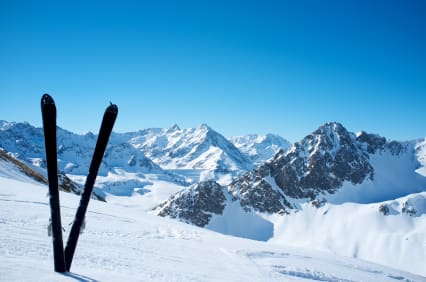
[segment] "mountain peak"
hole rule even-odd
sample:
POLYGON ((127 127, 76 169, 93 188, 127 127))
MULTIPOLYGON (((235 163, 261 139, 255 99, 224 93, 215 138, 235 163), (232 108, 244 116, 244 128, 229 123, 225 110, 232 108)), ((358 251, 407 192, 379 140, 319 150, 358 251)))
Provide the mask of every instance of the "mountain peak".
POLYGON ((6 130, 9 126, 10 124, 11 123, 4 120, 0 120, 0 130, 6 130))
POLYGON ((26 121, 22 122, 10 122, 2 120, 0 122, 0 130, 8 130, 13 128, 17 130, 24 130, 28 128, 36 128, 34 127, 26 121))
POLYGON ((322 126, 321 124, 320 128, 323 127, 329 127, 334 129, 339 128, 344 128, 344 127, 341 123, 334 121, 327 121, 329 122, 325 122, 322 126))
POLYGON ((84 134, 83 135, 84 137, 94 139, 95 138, 95 134, 93 132, 89 131, 84 134))
POLYGON ((178 131, 182 130, 181 129, 176 123, 174 124, 170 127, 168 129, 169 132, 178 131))
POLYGON ((206 124, 202 124, 195 128, 181 129, 176 125, 167 129, 163 129, 158 132, 146 132, 137 136, 133 136, 130 143, 135 147, 141 150, 155 163, 166 169, 195 169, 212 170, 218 172, 232 172, 251 169, 251 161, 243 154, 227 139, 206 124))
POLYGON ((322 125, 315 131, 314 130, 313 134, 325 134, 331 136, 332 134, 336 134, 339 136, 344 135, 348 135, 349 133, 347 129, 340 123, 336 122, 327 122, 322 125))
MULTIPOLYGON (((342 124, 335 122, 327 122, 321 126, 316 130, 307 136, 299 142, 296 142, 293 147, 299 147, 311 155, 317 152, 329 152, 334 156, 337 151, 342 147, 352 147, 354 142, 356 139, 356 135, 348 131, 342 124)), ((293 151, 295 148, 292 148, 293 151)))
POLYGON ((201 130, 205 130, 209 131, 213 129, 205 123, 201 123, 203 124, 199 125, 197 129, 201 130))

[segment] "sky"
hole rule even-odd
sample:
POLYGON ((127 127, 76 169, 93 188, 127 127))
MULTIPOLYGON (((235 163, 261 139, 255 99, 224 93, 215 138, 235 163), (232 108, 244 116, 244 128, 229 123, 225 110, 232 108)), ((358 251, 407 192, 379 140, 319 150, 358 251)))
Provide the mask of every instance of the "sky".
POLYGON ((76 133, 97 132, 105 108, 111 101, 119 106, 119 115, 114 129, 118 132, 134 131, 151 127, 168 127, 177 123, 181 128, 196 127, 204 122, 227 137, 252 133, 276 133, 292 141, 298 141, 327 121, 340 121, 350 132, 363 130, 398 140, 408 140, 426 136, 425 116, 426 100, 426 2, 421 0, 273 1, 206 1, 50 1, 0 0, 0 120, 27 122, 41 127, 40 100, 43 93, 50 93, 56 101, 58 113, 58 125, 76 133))

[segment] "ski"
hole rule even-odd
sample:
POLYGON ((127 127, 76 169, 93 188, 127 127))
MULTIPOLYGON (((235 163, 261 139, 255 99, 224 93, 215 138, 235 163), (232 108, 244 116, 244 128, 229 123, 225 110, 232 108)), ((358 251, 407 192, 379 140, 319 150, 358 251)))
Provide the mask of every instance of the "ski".
POLYGON ((56 131, 56 107, 53 98, 47 94, 43 94, 41 101, 41 108, 44 134, 47 168, 49 191, 49 198, 51 218, 49 228, 52 236, 53 246, 54 268, 56 272, 66 272, 66 268, 64 255, 60 209, 57 168, 57 154, 56 131))
POLYGON ((99 133, 97 141, 88 174, 80 201, 70 233, 68 239, 65 250, 66 271, 69 271, 71 266, 77 243, 80 234, 91 195, 98 171, 113 127, 119 110, 115 104, 111 104, 105 111, 99 133))

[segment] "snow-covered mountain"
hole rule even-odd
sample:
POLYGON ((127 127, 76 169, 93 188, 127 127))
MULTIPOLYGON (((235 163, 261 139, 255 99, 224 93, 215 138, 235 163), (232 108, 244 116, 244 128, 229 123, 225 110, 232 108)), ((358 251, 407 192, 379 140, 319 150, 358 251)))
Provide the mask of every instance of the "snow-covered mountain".
POLYGON ((227 234, 259 240, 271 240, 277 243, 285 243, 302 233, 304 240, 294 240, 299 244, 333 251, 346 255, 379 261, 384 264, 395 265, 398 256, 405 256, 407 260, 398 262, 400 267, 418 272, 426 258, 425 246, 418 250, 419 238, 426 236, 426 176, 424 172, 425 140, 406 142, 389 141, 380 136, 363 132, 356 134, 349 132, 339 123, 326 123, 304 139, 292 145, 287 151, 281 150, 268 162, 237 178, 228 187, 222 187, 214 182, 201 183, 190 187, 174 195, 166 202, 160 205, 156 211, 158 215, 172 217, 190 223, 227 234), (376 240, 374 236, 366 238, 364 234, 373 234, 381 229, 394 238, 392 250, 387 250, 386 243, 376 246, 376 251, 386 256, 367 253, 376 240), (339 235, 344 237, 345 232, 354 234, 347 246, 336 240, 339 235), (347 218, 355 218, 353 222, 366 223, 361 225, 348 225, 347 218), (396 224, 402 224, 408 228, 394 228, 396 224), (333 219, 327 214, 333 209, 333 219), (366 232, 357 232, 359 227, 366 232), (411 255, 410 263, 405 263, 411 255), (323 238, 331 238, 333 242, 323 238))
MULTIPOLYGON (((0 146, 18 158, 35 166, 45 168, 44 157, 45 159, 43 132, 41 128, 36 128, 27 123, 9 123, 2 121, 0 129, 0 146)), ((87 174, 96 142, 96 136, 91 133, 81 135, 73 133, 58 127, 57 132, 58 160, 58 169, 69 174, 87 174)), ((159 171, 162 169, 154 164, 139 151, 129 144, 125 143, 112 144, 108 147, 99 172, 100 175, 106 175, 108 171, 116 167, 119 167, 129 171, 136 166, 141 171, 159 171)))
MULTIPOLYGON (((136 171, 164 173, 161 169, 172 170, 179 170, 185 174, 185 170, 198 171, 196 179, 202 171, 211 171, 210 175, 215 179, 215 175, 225 174, 234 175, 251 169, 253 164, 249 157, 237 149, 231 142, 208 126, 204 124, 196 128, 181 129, 176 125, 165 129, 153 128, 127 133, 113 133, 109 145, 109 149, 100 169, 99 175, 105 175, 116 168, 120 168, 126 171, 136 171)), ((18 158, 35 166, 44 167, 44 145, 42 129, 34 127, 27 123, 19 123, 0 121, 0 146, 18 158)), ((87 173, 96 139, 96 135, 89 133, 82 135, 72 133, 58 127, 57 134, 59 169, 69 174, 80 175, 87 173)))
POLYGON ((339 123, 327 123, 322 126, 286 151, 281 150, 268 162, 237 178, 229 185, 228 190, 234 200, 238 200, 244 209, 262 212, 284 214, 298 208, 300 202, 308 202, 312 201, 319 204, 327 201, 338 204, 347 202, 368 203, 385 201, 415 193, 426 191, 426 177, 418 173, 424 166, 422 158, 424 147, 424 142, 406 142, 388 141, 380 136, 363 132, 356 134, 349 132, 339 123))
POLYGON ((209 170, 221 173, 225 173, 249 170, 252 166, 252 162, 233 145, 233 144, 220 134, 204 124, 196 128, 181 129, 176 125, 162 130, 156 134, 142 132, 129 140, 132 145, 142 150, 146 155, 163 168, 168 169, 198 169, 209 170))
MULTIPOLYGON (((286 149, 290 146, 289 142, 280 136, 271 134, 261 135, 250 135, 234 137, 229 140, 205 124, 203 124, 196 128, 181 129, 176 125, 166 128, 151 128, 134 132, 122 133, 112 133, 109 144, 116 146, 126 146, 126 156, 130 158, 136 153, 132 148, 123 144, 130 144, 150 160, 142 162, 147 165, 144 170, 151 168, 157 170, 148 162, 151 160, 162 169, 183 170, 206 170, 218 173, 229 173, 233 174, 250 170, 255 165, 262 163, 275 155, 279 149, 286 149)), ((38 166, 43 165, 44 147, 43 134, 41 128, 36 128, 27 123, 0 121, 0 146, 11 152, 17 157, 38 166)), ((84 174, 90 162, 91 155, 96 139, 96 135, 90 132, 83 135, 73 133, 58 127, 57 137, 59 162, 59 168, 67 173, 76 174, 84 174)), ((105 161, 100 173, 106 173, 113 165, 105 161)), ((128 158, 118 166, 127 166, 128 158)))
MULTIPOLYGON (((204 124, 196 128, 181 129, 176 125, 166 129, 153 128, 127 133, 113 133, 100 168, 96 185, 98 193, 103 194, 100 190, 117 195, 131 195, 136 191, 143 191, 143 188, 159 179, 187 187, 188 182, 195 182, 201 179, 221 179, 226 182, 230 182, 232 176, 249 170, 254 166, 249 157, 238 150, 231 142, 208 126, 204 124)), ((45 170, 45 159, 43 133, 41 128, 36 128, 27 123, 20 123, 1 121, 0 126, 0 146, 17 158, 25 162, 41 173, 45 170)), ((91 160, 97 136, 91 132, 82 135, 73 133, 58 127, 57 132, 58 158, 58 169, 80 184, 84 183, 91 160)))
POLYGON ((328 201, 334 203, 354 202, 363 203, 380 202, 424 191, 426 187, 426 179, 424 175, 419 174, 416 170, 422 167, 416 152, 417 141, 407 142, 388 141, 380 136, 363 132, 356 134, 349 132, 339 123, 327 123, 322 126, 286 151, 281 151, 270 161, 237 179, 230 185, 229 189, 233 196, 239 199, 248 207, 262 212, 266 211, 255 206, 264 198, 270 198, 270 194, 277 194, 280 204, 273 205, 268 204, 269 212, 285 212, 291 209, 297 208, 297 202, 304 201, 328 201), (259 197, 260 191, 270 191, 263 197, 259 197))
POLYGON ((280 149, 286 151, 292 144, 287 140, 278 135, 272 134, 261 135, 255 134, 248 134, 250 135, 237 136, 230 139, 231 141, 240 151, 249 156, 253 163, 257 165, 262 164, 273 157, 280 149))
MULTIPOLYGON (((186 177, 164 170, 147 158, 140 149, 136 148, 127 141, 134 134, 115 135, 106 150, 98 175, 94 192, 104 198, 107 194, 129 196, 135 193, 140 194, 158 181, 178 185, 182 188, 188 184, 186 177)), ((9 123, 2 120, 0 130, 0 146, 16 158, 25 162, 38 172, 44 174, 46 169, 43 133, 42 128, 36 128, 27 123, 9 123)), ((73 181, 83 186, 89 168, 96 141, 97 136, 90 132, 83 135, 76 134, 57 127, 58 169, 73 181)))

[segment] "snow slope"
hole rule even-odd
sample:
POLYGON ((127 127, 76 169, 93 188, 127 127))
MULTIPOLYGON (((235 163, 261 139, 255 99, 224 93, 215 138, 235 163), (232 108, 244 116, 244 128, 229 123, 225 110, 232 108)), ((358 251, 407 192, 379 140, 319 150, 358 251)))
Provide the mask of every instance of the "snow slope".
POLYGON ((426 275, 424 264, 426 260, 426 192, 417 193, 393 200, 377 203, 342 203, 338 204, 324 203, 318 207, 314 206, 311 202, 292 200, 293 204, 297 204, 299 208, 286 214, 258 212, 242 207, 239 202, 223 189, 222 195, 218 195, 220 189, 210 195, 201 192, 198 187, 191 187, 180 192, 163 204, 157 211, 159 215, 175 218, 225 234, 277 244, 297 246, 329 252, 350 257, 358 258, 406 270, 415 273, 426 275))
POLYGON ((354 185, 348 182, 344 183, 342 188, 334 194, 325 196, 328 201, 336 204, 348 202, 367 203, 381 202, 391 199, 396 199, 414 193, 418 193, 426 190, 426 172, 423 176, 420 172, 424 171, 424 166, 420 162, 420 158, 417 157, 414 148, 417 146, 415 142, 404 142, 403 145, 406 151, 402 152, 397 155, 393 154, 389 149, 385 149, 374 154, 369 154, 369 161, 374 169, 374 179, 365 181, 359 185, 354 185))
MULTIPOLYGON (((0 155, 0 177, 2 177, 19 180, 21 181, 33 183, 39 183, 35 179, 30 177, 23 172, 22 169, 0 155)), ((1 153, 3 153, 3 151, 0 152, 1 153)))
MULTIPOLYGON (((48 200, 46 196, 47 187, 40 184, 24 182, 0 176, 0 279, 6 281, 185 281, 377 281, 426 281, 424 277, 355 259, 337 256, 331 254, 230 237, 168 219, 153 216, 144 212, 143 208, 92 201, 89 206, 87 217, 87 226, 79 241, 73 263, 72 272, 62 275, 53 272, 52 245, 46 229, 49 213, 48 200)), ((60 192, 61 209, 66 238, 79 198, 73 195, 60 192)))
POLYGON ((317 208, 307 203, 303 204, 301 211, 290 215, 274 216, 270 219, 274 224, 274 235, 269 242, 279 244, 288 244, 289 241, 294 246, 321 250, 325 250, 342 255, 372 261, 386 265, 395 267, 426 276, 425 264, 426 260, 426 191, 382 203, 365 204, 347 203, 338 205, 330 204, 317 208), (404 212, 404 206, 413 206, 416 211, 415 216, 404 212), (389 215, 384 215, 380 210, 381 205, 386 205, 389 209, 389 215))

